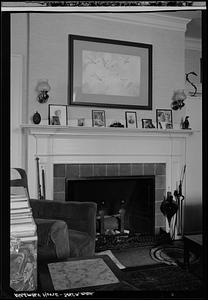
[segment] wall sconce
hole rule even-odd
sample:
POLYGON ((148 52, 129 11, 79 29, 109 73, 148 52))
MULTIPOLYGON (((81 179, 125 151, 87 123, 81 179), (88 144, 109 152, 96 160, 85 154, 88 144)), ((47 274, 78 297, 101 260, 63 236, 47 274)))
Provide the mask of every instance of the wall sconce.
POLYGON ((48 80, 41 80, 43 81, 39 81, 38 86, 37 84, 36 90, 38 93, 37 99, 39 103, 45 103, 47 102, 49 97, 48 92, 49 92, 51 88, 48 82, 48 80))
POLYGON ((186 81, 192 85, 194 89, 194 91, 192 94, 190 91, 191 96, 195 96, 197 92, 197 87, 196 86, 189 78, 190 75, 199 76, 193 71, 185 74, 186 76, 186 81))
POLYGON ((180 89, 175 91, 174 91, 172 99, 174 101, 171 104, 172 109, 174 110, 183 109, 181 108, 185 105, 184 101, 187 97, 184 91, 185 90, 180 89))

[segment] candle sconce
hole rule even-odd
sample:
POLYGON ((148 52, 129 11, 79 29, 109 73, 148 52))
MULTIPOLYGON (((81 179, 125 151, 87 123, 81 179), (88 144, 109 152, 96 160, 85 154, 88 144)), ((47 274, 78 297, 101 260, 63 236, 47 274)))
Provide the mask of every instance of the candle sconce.
POLYGON ((174 110, 182 109, 182 108, 185 104, 184 102, 187 97, 184 91, 185 90, 180 89, 175 91, 174 91, 172 99, 173 100, 171 104, 171 108, 174 110))
POLYGON ((37 101, 40 103, 45 103, 47 102, 49 97, 48 92, 49 92, 51 88, 48 82, 48 80, 41 80, 43 81, 39 81, 38 86, 37 84, 36 91, 38 92, 37 101))

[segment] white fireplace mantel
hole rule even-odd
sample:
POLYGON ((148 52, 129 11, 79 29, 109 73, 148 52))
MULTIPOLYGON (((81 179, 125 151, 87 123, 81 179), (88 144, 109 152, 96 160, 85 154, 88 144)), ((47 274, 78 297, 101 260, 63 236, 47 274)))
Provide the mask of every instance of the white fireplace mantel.
POLYGON ((183 138, 193 134, 193 130, 189 129, 184 130, 180 129, 176 130, 176 129, 144 129, 134 128, 136 129, 125 128, 121 128, 105 127, 101 128, 97 127, 73 127, 69 126, 51 125, 40 125, 26 124, 22 124, 21 127, 23 131, 35 136, 39 136, 44 135, 52 136, 55 138, 66 136, 87 136, 91 137, 96 136, 131 137, 144 137, 149 136, 164 137, 181 137, 183 138))
POLYGON ((39 170, 45 170, 46 197, 53 200, 53 187, 54 183, 53 178, 54 164, 69 164, 124 163, 166 163, 166 186, 167 190, 173 190, 177 181, 180 177, 182 167, 186 164, 187 140, 192 138, 194 130, 170 129, 164 130, 160 129, 120 128, 104 127, 106 128, 88 127, 79 127, 52 125, 21 124, 22 133, 27 136, 27 169, 30 192, 31 197, 37 198, 37 156, 39 159, 39 170))

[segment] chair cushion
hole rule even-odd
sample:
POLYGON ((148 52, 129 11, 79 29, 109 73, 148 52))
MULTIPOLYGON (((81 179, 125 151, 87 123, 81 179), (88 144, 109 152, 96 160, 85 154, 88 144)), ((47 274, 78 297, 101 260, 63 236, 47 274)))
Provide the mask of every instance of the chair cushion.
POLYGON ((94 241, 90 236, 88 233, 70 229, 68 229, 69 233, 70 252, 70 256, 73 257, 90 256, 94 255, 94 241))
POLYGON ((68 229, 67 224, 63 221, 59 220, 45 219, 35 219, 37 226, 38 242, 38 246, 39 258, 42 259, 55 257, 60 258, 66 258, 70 256, 70 251, 69 240, 68 229))

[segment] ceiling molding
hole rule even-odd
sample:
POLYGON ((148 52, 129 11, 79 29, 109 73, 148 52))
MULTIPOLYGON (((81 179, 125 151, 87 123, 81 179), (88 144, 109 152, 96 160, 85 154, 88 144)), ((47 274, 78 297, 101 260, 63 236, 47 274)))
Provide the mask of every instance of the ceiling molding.
POLYGON ((142 26, 147 26, 156 28, 172 30, 185 32, 186 30, 186 25, 192 20, 187 18, 182 18, 170 16, 159 13, 124 13, 126 14, 120 13, 94 13, 82 14, 78 13, 75 15, 78 15, 83 17, 102 20, 116 22, 132 24, 142 26))
POLYGON ((202 49, 202 44, 201 46, 202 42, 201 39, 191 38, 186 38, 185 41, 185 45, 186 49, 193 50, 201 51, 202 49))

